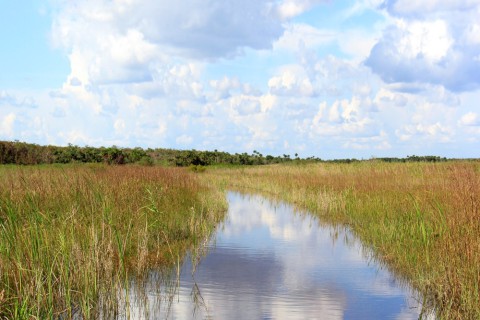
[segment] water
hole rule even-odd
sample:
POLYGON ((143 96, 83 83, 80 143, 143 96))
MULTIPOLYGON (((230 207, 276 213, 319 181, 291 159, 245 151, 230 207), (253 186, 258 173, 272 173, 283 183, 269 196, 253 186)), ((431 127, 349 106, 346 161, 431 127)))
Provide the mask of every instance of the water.
POLYGON ((422 305, 417 302, 415 293, 388 271, 369 259, 360 242, 347 231, 323 225, 316 219, 307 214, 295 213, 292 207, 282 204, 276 205, 258 196, 246 196, 236 193, 228 193, 229 208, 228 217, 207 247, 208 252, 196 266, 195 273, 189 258, 181 267, 179 280, 172 282, 170 286, 160 285, 158 272, 152 271, 146 284, 141 290, 132 286, 129 293, 130 305, 128 312, 118 318, 149 319, 167 318, 172 319, 418 319, 422 305))

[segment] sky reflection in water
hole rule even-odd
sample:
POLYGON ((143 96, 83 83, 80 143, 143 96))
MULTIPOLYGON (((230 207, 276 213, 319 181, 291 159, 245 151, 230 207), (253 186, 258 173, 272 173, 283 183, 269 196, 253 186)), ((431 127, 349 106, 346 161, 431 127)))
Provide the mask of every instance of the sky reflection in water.
POLYGON ((295 213, 290 206, 274 204, 258 196, 244 196, 237 193, 228 193, 229 210, 227 219, 211 242, 208 254, 201 261, 192 277, 192 266, 189 260, 182 266, 180 282, 172 303, 167 309, 167 302, 159 303, 156 291, 147 285, 148 315, 133 303, 130 314, 131 318, 208 319, 418 319, 421 307, 410 290, 399 283, 392 274, 365 258, 360 243, 349 234, 331 227, 320 226, 319 222, 311 216, 295 213))

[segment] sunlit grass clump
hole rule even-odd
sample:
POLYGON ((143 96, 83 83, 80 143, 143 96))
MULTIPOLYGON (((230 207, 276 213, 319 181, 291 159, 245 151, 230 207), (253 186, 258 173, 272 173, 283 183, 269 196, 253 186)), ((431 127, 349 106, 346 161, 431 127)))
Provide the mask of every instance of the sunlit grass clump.
POLYGON ((127 283, 129 275, 139 275, 153 265, 163 265, 178 262, 187 248, 204 239, 218 222, 225 206, 224 200, 210 189, 200 186, 194 174, 179 169, 169 168, 130 166, 126 167, 81 165, 57 167, 0 167, 0 318, 19 319, 72 318, 75 314, 87 319, 96 317, 99 298, 103 301, 103 306, 111 304, 114 309, 117 292, 127 283))
POLYGON ((279 165, 275 166, 231 169, 221 169, 208 172, 203 177, 211 180, 224 187, 249 190, 287 201, 322 217, 328 222, 345 226, 352 230, 374 254, 377 259, 402 275, 428 298, 425 303, 433 308, 439 318, 452 319, 480 319, 480 162, 453 162, 432 164, 424 163, 406 163, 392 164, 370 161, 352 164, 279 165))

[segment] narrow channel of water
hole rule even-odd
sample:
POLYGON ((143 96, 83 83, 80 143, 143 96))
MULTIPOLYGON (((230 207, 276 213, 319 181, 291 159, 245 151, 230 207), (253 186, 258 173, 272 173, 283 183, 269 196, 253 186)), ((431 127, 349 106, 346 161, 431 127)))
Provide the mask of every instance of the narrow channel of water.
POLYGON ((181 276, 167 288, 158 286, 160 276, 155 271, 150 274, 150 282, 143 287, 144 293, 139 294, 137 289, 130 289, 128 312, 119 317, 137 319, 286 319, 418 319, 422 306, 415 298, 416 294, 392 274, 367 258, 360 242, 347 232, 323 225, 315 218, 307 214, 296 213, 291 206, 272 203, 259 196, 246 196, 236 193, 228 193, 229 209, 227 218, 207 247, 207 253, 194 268, 188 258, 179 271, 181 276))

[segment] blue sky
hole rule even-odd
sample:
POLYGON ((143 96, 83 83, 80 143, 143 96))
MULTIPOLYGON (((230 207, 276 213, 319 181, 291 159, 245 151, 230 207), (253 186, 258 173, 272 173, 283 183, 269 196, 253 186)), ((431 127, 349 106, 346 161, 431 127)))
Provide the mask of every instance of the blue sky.
POLYGON ((42 1, 1 1, 0 6, 0 19, 1 23, 0 36, 2 43, 2 49, 0 53, 0 87, 5 90, 15 88, 20 89, 43 88, 47 89, 61 86, 69 72, 68 58, 61 50, 54 50, 50 38, 52 19, 42 6, 42 1))
POLYGON ((24 1, 1 0, 0 8, 0 140, 18 140, 41 144, 142 147, 159 147, 237 152, 259 151, 264 154, 295 154, 328 158, 365 158, 386 156, 433 155, 452 157, 480 157, 480 0, 426 0, 419 2, 400 0, 327 1, 323 0, 211 0, 148 1, 144 0, 24 1))

